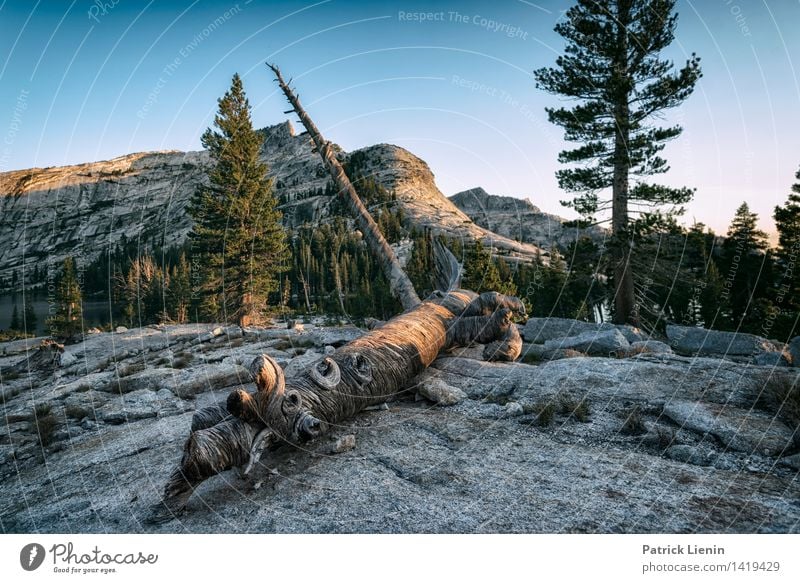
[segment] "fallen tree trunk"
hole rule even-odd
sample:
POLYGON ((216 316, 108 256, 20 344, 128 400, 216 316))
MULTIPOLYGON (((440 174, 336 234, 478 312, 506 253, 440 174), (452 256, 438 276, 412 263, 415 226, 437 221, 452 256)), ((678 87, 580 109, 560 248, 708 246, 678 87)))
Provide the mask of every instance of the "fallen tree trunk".
POLYGON ((279 86, 312 139, 339 193, 348 206, 373 255, 380 263, 389 283, 392 293, 401 303, 404 309, 409 309, 419 304, 420 300, 409 278, 402 268, 396 255, 383 236, 378 226, 361 200, 337 158, 331 144, 325 139, 302 106, 297 96, 284 80, 278 67, 270 63, 266 64, 274 73, 279 86))
POLYGON ((440 290, 421 303, 410 280, 345 174, 329 143, 325 141, 276 66, 269 65, 282 89, 311 136, 337 187, 348 202, 370 250, 381 263, 394 294, 407 311, 337 350, 294 378, 285 379, 283 371, 268 355, 262 355, 251 364, 250 371, 257 388, 255 392, 236 390, 224 402, 196 412, 180 464, 167 481, 162 502, 152 519, 169 519, 186 505, 194 489, 206 479, 228 469, 240 466, 247 473, 265 450, 283 443, 296 443, 311 439, 369 406, 383 402, 407 389, 415 377, 434 361, 442 350, 474 342, 489 343, 483 356, 490 360, 515 360, 521 352, 521 338, 511 316, 525 316, 524 307, 518 299, 493 292, 478 295, 470 291, 456 289, 460 280, 460 265, 439 240, 434 245, 437 284, 440 290))
POLYGON ((297 377, 285 379, 282 369, 267 354, 257 358, 249 368, 258 391, 250 392, 241 389, 231 393, 226 402, 197 412, 193 420, 193 430, 186 444, 180 465, 172 474, 164 490, 163 507, 156 519, 168 519, 185 506, 195 488, 204 480, 222 471, 241 466, 247 472, 258 460, 263 450, 282 443, 301 443, 325 433, 328 428, 349 418, 369 406, 384 402, 408 389, 415 377, 434 361, 442 350, 472 342, 493 342, 491 360, 514 360, 520 354, 521 340, 512 318, 513 314, 524 315, 524 308, 519 299, 495 293, 477 294, 463 289, 445 293, 439 292, 413 309, 394 318, 362 337, 347 344, 316 363, 297 377))

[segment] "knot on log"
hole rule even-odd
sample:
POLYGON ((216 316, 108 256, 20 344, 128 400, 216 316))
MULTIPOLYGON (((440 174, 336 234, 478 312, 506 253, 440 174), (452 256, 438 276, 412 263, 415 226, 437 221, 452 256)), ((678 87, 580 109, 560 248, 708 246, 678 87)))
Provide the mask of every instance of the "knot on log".
POLYGON ((285 376, 283 370, 278 363, 267 354, 263 354, 254 359, 249 368, 250 374, 257 387, 259 392, 272 393, 281 394, 285 389, 285 376))
POLYGON ((359 385, 362 386, 367 384, 373 380, 372 366, 368 360, 361 354, 352 354, 349 358, 349 365, 346 369, 354 378, 359 385))
POLYGON ((326 357, 311 367, 310 374, 313 381, 320 387, 327 390, 333 390, 338 386, 341 380, 341 372, 339 366, 331 357, 326 357))

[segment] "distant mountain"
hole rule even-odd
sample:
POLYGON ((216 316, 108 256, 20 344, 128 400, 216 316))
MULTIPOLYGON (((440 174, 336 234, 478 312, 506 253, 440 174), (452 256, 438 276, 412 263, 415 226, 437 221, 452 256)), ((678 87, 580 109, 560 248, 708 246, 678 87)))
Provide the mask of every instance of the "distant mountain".
MULTIPOLYGON (((79 264, 88 262, 124 236, 145 245, 159 244, 174 245, 184 241, 193 224, 185 209, 196 187, 205 181, 210 159, 206 152, 165 151, 128 154, 111 160, 63 167, 39 168, 0 173, 0 277, 9 280, 13 270, 32 269, 37 264, 59 265, 68 254, 77 257, 79 264)), ((394 194, 409 223, 470 241, 480 239, 494 247, 497 253, 512 260, 531 261, 539 248, 478 225, 440 192, 426 163, 403 148, 386 143, 361 149, 361 175, 370 176, 394 194)), ((325 193, 329 177, 307 134, 296 134, 288 121, 262 130, 266 139, 262 155, 270 168, 286 226, 293 227, 305 221, 320 222, 330 217, 335 196, 325 193)), ((341 151, 342 161, 350 155, 341 151)))
POLYGON ((563 247, 581 236, 587 236, 597 241, 602 241, 609 235, 607 230, 597 226, 582 228, 568 225, 567 219, 552 214, 544 213, 529 200, 506 196, 491 195, 482 188, 478 187, 455 194, 448 199, 478 225, 488 230, 508 238, 548 249, 553 243, 563 247))

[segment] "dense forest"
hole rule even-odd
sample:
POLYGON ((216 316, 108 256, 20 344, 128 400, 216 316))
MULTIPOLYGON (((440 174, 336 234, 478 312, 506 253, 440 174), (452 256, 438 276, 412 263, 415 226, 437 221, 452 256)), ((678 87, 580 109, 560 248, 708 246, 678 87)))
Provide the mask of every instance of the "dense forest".
MULTIPOLYGON (((756 228, 757 217, 744 202, 739 208, 725 236, 719 236, 698 223, 687 229, 675 223, 641 240, 633 252, 637 276, 636 295, 645 329, 660 329, 667 322, 752 333, 784 341, 796 334, 800 280, 794 268, 796 251, 800 246, 800 205, 794 193, 788 202, 774 211, 780 241, 776 249, 769 246, 766 234, 756 228)), ((332 199, 332 220, 319 225, 308 224, 286 233, 292 255, 281 276, 280 290, 270 295, 269 305, 276 315, 323 315, 360 324, 367 316, 384 320, 402 309, 389 292, 388 282, 336 200, 332 199)), ((445 241, 464 265, 464 286, 477 291, 496 290, 519 295, 526 303, 532 316, 573 318, 592 321, 609 318, 613 288, 603 274, 609 257, 603 246, 585 236, 565 248, 550 248, 549 253, 532 264, 518 264, 493 255, 481 242, 445 241)), ((193 296, 191 246, 164 248, 155 243, 124 239, 78 270, 83 299, 111 300, 117 315, 116 325, 137 326, 160 322, 204 321, 205 316, 193 296)), ((359 175, 357 165, 347 166, 388 241, 412 248, 407 258, 407 272, 422 296, 432 291, 431 234, 411 228, 390 194, 373 180, 359 175)), ((25 285, 32 291, 48 282, 47 271, 35 267, 25 285)), ((23 283, 16 272, 8 284, 20 293, 23 283)), ((20 300, 18 323, 25 307, 20 300)))

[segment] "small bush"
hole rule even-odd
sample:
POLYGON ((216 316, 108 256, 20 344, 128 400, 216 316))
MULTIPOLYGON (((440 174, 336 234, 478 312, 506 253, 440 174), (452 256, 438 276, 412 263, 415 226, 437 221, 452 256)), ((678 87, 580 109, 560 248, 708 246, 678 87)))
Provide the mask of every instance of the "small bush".
POLYGON ((523 406, 523 410, 525 413, 535 415, 534 423, 541 427, 548 427, 553 421, 556 411, 555 403, 550 399, 546 400, 542 400, 530 405, 523 406))
POLYGON ((793 428, 800 426, 800 376, 796 375, 772 374, 763 387, 757 404, 771 413, 780 417, 784 420, 793 428))
POLYGON ((641 435, 647 432, 639 406, 637 404, 623 413, 624 419, 620 432, 625 435, 641 435))
POLYGON ((52 438, 58 423, 55 417, 52 413, 50 404, 45 403, 41 403, 34 408, 33 416, 34 426, 41 446, 44 447, 52 443, 52 438))
POLYGON ((657 426, 657 430, 658 446, 660 449, 665 450, 669 447, 674 444, 675 439, 675 435, 674 431, 670 428, 661 426, 657 426))
POLYGON ((569 416, 582 423, 588 422, 590 411, 588 400, 585 398, 579 401, 572 397, 564 394, 559 400, 559 413, 569 416))
POLYGON ((500 405, 504 406, 513 400, 511 397, 509 392, 497 392, 493 391, 487 394, 483 400, 486 403, 491 403, 500 405))
POLYGON ((135 363, 125 364, 121 364, 117 366, 117 373, 120 378, 126 377, 142 371, 145 369, 145 364, 141 362, 137 362, 135 363))
POLYGON ((81 407, 77 405, 69 405, 65 407, 64 412, 67 418, 78 420, 82 419, 88 415, 89 411, 85 408, 81 407))
POLYGON ((188 367, 191 363, 194 357, 191 353, 185 352, 180 352, 175 355, 172 363, 172 367, 176 369, 184 369, 188 367))

